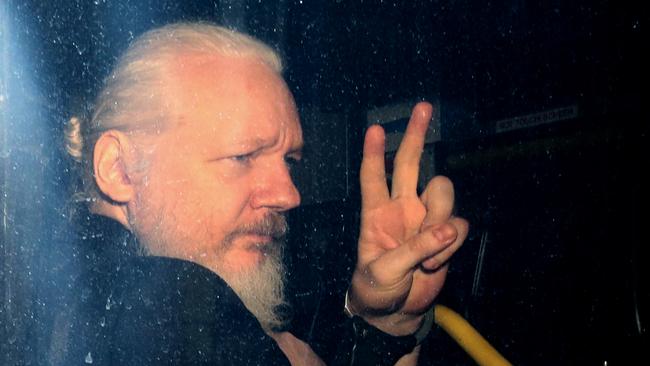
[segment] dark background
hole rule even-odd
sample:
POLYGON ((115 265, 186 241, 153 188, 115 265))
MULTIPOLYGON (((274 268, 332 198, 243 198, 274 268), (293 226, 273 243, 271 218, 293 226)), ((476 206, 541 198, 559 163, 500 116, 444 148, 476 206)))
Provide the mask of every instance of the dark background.
MULTIPOLYGON (((449 175, 456 184, 457 213, 471 221, 471 235, 453 260, 448 282, 439 300, 464 315, 510 362, 520 365, 591 365, 644 363, 640 345, 647 345, 649 286, 644 234, 648 159, 647 84, 648 14, 639 3, 606 1, 306 1, 18 1, 0 2, 0 169, 2 220, 0 279, 0 344, 1 364, 34 364, 41 349, 40 330, 47 326, 47 312, 57 306, 60 279, 75 276, 70 264, 65 205, 70 177, 61 146, 64 121, 91 99, 115 58, 135 36, 152 27, 179 20, 210 20, 250 33, 275 46, 285 58, 287 79, 301 111, 307 144, 305 164, 296 173, 305 204, 291 215, 291 250, 292 297, 311 299, 295 309, 297 320, 316 309, 338 308, 354 262, 359 205, 358 168, 368 109, 423 98, 440 105, 441 140, 426 147, 434 153, 436 173, 449 175), (497 134, 495 121, 575 105, 577 118, 497 134)), ((472 365, 472 361, 441 330, 436 330, 424 350, 423 364, 472 365)), ((297 331, 329 333, 326 319, 296 322, 297 331)))

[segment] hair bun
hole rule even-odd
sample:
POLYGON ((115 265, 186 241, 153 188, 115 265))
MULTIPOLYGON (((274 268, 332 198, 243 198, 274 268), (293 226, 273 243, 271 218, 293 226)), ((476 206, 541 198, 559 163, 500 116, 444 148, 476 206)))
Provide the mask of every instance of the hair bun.
POLYGON ((81 119, 77 117, 73 117, 66 123, 65 134, 65 144, 67 153, 77 162, 81 162, 83 145, 83 139, 81 131, 81 119))

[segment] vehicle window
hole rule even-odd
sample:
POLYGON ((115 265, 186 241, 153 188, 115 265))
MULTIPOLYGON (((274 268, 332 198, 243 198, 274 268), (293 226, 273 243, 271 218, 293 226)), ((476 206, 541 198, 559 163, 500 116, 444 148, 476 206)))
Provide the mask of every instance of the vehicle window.
MULTIPOLYGON (((273 190, 291 179, 301 195, 299 207, 293 190, 280 192, 287 200, 272 203, 287 208, 286 285, 287 302, 283 314, 293 320, 286 327, 320 354, 333 353, 344 331, 337 324, 357 258, 361 200, 359 184, 364 135, 370 125, 380 124, 386 132, 386 177, 391 185, 396 152, 414 104, 426 100, 433 105, 432 122, 426 134, 417 189, 421 193, 434 175, 446 175, 456 188, 454 214, 468 219, 470 234, 451 260, 447 280, 436 302, 458 311, 512 364, 608 365, 640 354, 647 339, 649 291, 642 236, 642 204, 648 182, 643 171, 649 116, 644 106, 648 17, 639 6, 611 1, 379 1, 235 0, 159 1, 52 1, 8 0, 0 3, 0 233, 1 364, 55 364, 66 334, 52 332, 75 319, 58 317, 84 296, 83 279, 122 264, 102 261, 106 248, 84 229, 83 209, 100 197, 118 208, 119 196, 79 196, 83 178, 88 189, 98 189, 87 165, 76 163, 66 149, 66 127, 73 116, 89 120, 97 109, 96 99, 120 56, 143 32, 175 22, 207 22, 245 33, 272 47, 282 59, 282 77, 292 97, 278 92, 280 83, 253 94, 258 102, 237 109, 240 119, 210 134, 190 135, 171 165, 137 181, 165 177, 169 190, 153 199, 163 203, 167 194, 179 198, 159 211, 177 216, 178 224, 160 233, 187 239, 213 227, 217 216, 226 220, 231 211, 215 209, 196 192, 208 192, 214 179, 231 188, 209 194, 227 207, 258 198, 246 193, 271 178, 273 190), (258 145, 233 144, 238 150, 219 150, 239 133, 255 134, 258 145), (298 143, 287 102, 294 99, 303 143, 298 143), (241 110, 262 110, 263 93, 273 93, 274 101, 255 119, 241 110), (280 120, 283 140, 263 129, 280 120), (188 166, 200 166, 201 174, 187 176, 188 166), (213 154, 199 163, 198 154, 213 154)), ((167 110, 181 105, 190 124, 201 114, 193 99, 172 98, 178 79, 166 89, 143 87, 120 103, 136 102, 139 113, 128 118, 147 120, 151 133, 116 128, 127 136, 145 135, 165 139, 167 110)), ((421 364, 472 364, 472 358, 440 328, 435 328, 420 353, 421 364)), ((156 157, 160 149, 145 136, 137 150, 156 157)), ((95 353, 82 354, 85 363, 101 363, 95 353)), ((102 293, 100 308, 118 301, 102 293)), ((172 72, 184 76, 185 62, 172 72)))

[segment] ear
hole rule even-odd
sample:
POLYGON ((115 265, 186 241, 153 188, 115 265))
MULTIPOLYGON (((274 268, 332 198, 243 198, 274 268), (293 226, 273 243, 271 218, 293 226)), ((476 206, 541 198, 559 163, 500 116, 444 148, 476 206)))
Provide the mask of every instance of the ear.
POLYGON ((93 165, 95 180, 97 185, 101 192, 113 201, 117 203, 126 203, 132 200, 135 194, 135 190, 128 173, 129 157, 132 151, 133 146, 129 138, 124 133, 114 130, 104 131, 95 144, 93 155, 93 165))

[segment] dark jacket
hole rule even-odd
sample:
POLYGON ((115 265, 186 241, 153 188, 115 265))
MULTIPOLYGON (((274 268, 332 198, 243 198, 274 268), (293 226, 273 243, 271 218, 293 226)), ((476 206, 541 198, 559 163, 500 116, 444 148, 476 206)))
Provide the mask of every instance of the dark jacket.
MULTIPOLYGON (((268 336, 230 287, 213 272, 195 263, 178 259, 138 255, 138 244, 134 236, 119 223, 104 217, 87 214, 79 230, 81 242, 74 256, 78 258, 78 276, 72 281, 70 294, 54 317, 49 348, 44 363, 51 366, 100 365, 289 365, 288 361, 273 339, 268 336)), ((354 332, 351 320, 345 318, 337 301, 335 308, 331 312, 317 306, 322 316, 311 316, 311 331, 305 332, 299 326, 287 329, 298 337, 309 342, 329 365, 393 365, 403 352, 395 353, 393 337, 366 325, 360 336, 354 332), (326 329, 336 329, 335 341, 327 341, 327 334, 326 329)))
POLYGON ((118 223, 110 219, 93 216, 81 229, 85 249, 81 254, 86 264, 72 292, 72 300, 56 321, 49 363, 59 365, 288 365, 288 361, 272 339, 266 335, 256 320, 226 283, 214 273, 194 263, 177 259, 135 255, 137 247, 134 237, 118 223))

